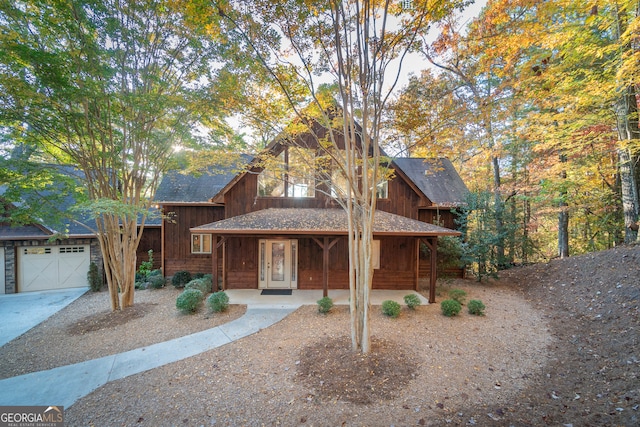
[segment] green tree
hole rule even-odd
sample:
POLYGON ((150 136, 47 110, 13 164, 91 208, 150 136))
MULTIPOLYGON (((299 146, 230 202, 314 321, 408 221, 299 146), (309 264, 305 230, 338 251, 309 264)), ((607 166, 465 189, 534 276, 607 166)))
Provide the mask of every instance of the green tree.
POLYGON ((492 193, 485 191, 480 192, 471 192, 468 197, 466 206, 460 213, 458 220, 463 235, 462 250, 462 262, 472 267, 473 273, 478 281, 491 277, 497 278, 498 269, 503 262, 500 258, 501 254, 498 249, 505 236, 499 233, 506 233, 505 229, 497 231, 495 219, 496 215, 495 206, 492 202, 492 193))
MULTIPOLYGON (((582 218, 592 224, 590 217, 616 222, 617 215, 609 215, 611 197, 602 194, 598 187, 604 187, 617 196, 624 222, 625 242, 637 240, 638 202, 638 174, 635 166, 638 162, 640 134, 638 127, 637 83, 640 79, 637 68, 628 62, 638 54, 633 35, 638 26, 638 3, 630 1, 612 1, 598 2, 558 0, 539 5, 531 19, 542 23, 536 39, 530 46, 531 55, 522 64, 522 92, 534 108, 526 118, 528 131, 539 143, 535 150, 548 153, 546 170, 555 174, 546 176, 557 184, 560 201, 559 229, 563 229, 562 222, 567 220, 562 212, 580 213, 582 218), (618 156, 612 163, 609 156, 613 151, 618 156), (585 194, 594 196, 586 203, 585 194), (616 184, 617 176, 621 185, 616 184)), ((567 226, 567 230, 559 240, 560 248, 567 249, 564 241, 576 227, 567 226)))
POLYGON ((319 140, 325 155, 341 176, 344 186, 336 187, 335 198, 347 212, 349 237, 351 334, 353 351, 370 352, 370 307, 369 296, 372 284, 372 228, 375 215, 377 186, 385 172, 381 165, 380 141, 382 116, 398 75, 389 78, 386 72, 392 62, 400 62, 415 43, 420 32, 426 31, 428 24, 441 18, 460 2, 441 2, 434 6, 431 2, 413 1, 410 10, 403 9, 400 3, 367 1, 332 1, 317 3, 291 0, 276 2, 239 1, 233 2, 216 2, 217 12, 227 20, 231 29, 242 37, 247 45, 269 72, 296 113, 298 129, 307 125, 306 131, 313 130, 313 123, 318 123, 329 132, 319 140), (335 99, 331 100, 327 91, 321 89, 320 81, 329 82, 335 89, 335 99))
POLYGON ((215 116, 215 99, 208 89, 216 79, 212 58, 220 51, 214 46, 217 41, 199 37, 196 23, 186 20, 182 11, 189 5, 180 1, 168 3, 160 0, 136 1, 119 1, 65 0, 57 2, 31 0, 15 2, 3 0, 0 4, 0 123, 6 140, 32 148, 34 158, 77 167, 83 172, 82 185, 90 202, 83 207, 97 220, 95 232, 100 243, 113 311, 133 305, 136 252, 157 183, 167 165, 175 146, 195 143, 191 131, 207 113, 215 116))

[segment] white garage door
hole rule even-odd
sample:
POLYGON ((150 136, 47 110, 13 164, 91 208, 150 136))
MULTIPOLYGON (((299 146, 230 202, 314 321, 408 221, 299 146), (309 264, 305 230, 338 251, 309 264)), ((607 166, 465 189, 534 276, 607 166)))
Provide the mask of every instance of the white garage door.
POLYGON ((82 287, 88 286, 87 278, 90 262, 90 250, 89 245, 79 245, 75 246, 53 246, 23 247, 18 250, 18 292, 26 292, 69 288, 82 287))
POLYGON ((5 292, 5 257, 4 248, 0 246, 0 294, 4 294, 5 292))

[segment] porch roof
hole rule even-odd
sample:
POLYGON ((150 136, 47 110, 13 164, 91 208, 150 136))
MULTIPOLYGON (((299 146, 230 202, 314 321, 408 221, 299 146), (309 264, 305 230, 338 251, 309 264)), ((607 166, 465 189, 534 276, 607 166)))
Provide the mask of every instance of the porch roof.
MULTIPOLYGON (((191 233, 205 233, 225 235, 348 235, 347 218, 346 212, 342 209, 292 208, 270 208, 191 228, 191 233)), ((376 210, 373 235, 404 236, 460 236, 460 232, 387 212, 376 210)))

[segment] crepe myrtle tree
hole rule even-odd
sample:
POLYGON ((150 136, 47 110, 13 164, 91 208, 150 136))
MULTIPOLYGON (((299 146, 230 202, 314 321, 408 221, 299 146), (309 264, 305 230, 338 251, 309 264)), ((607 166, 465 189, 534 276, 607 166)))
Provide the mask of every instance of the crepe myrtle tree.
POLYGON ((83 208, 96 220, 92 230, 97 236, 102 252, 112 311, 133 305, 136 261, 136 252, 159 178, 167 166, 175 145, 193 142, 190 131, 201 115, 209 112, 213 103, 206 88, 214 79, 211 40, 200 36, 185 18, 183 1, 137 0, 67 0, 55 1, 26 0, 0 3, 0 127, 7 138, 30 146, 41 161, 73 166, 82 172, 80 179, 88 199, 83 208))
POLYGON ((382 114, 398 80, 405 55, 414 47, 420 33, 427 31, 428 25, 440 19, 462 3, 453 1, 431 2, 418 0, 411 2, 357 0, 317 2, 299 1, 215 1, 212 12, 221 16, 231 37, 242 40, 268 72, 286 96, 295 114, 287 144, 305 149, 304 142, 296 136, 304 133, 315 137, 320 152, 313 164, 314 180, 327 183, 317 187, 325 189, 346 211, 348 220, 350 306, 352 350, 366 353, 370 351, 370 294, 373 279, 372 242, 378 184, 386 178, 380 146, 382 114), (396 66, 395 72, 388 71, 392 65, 396 66))

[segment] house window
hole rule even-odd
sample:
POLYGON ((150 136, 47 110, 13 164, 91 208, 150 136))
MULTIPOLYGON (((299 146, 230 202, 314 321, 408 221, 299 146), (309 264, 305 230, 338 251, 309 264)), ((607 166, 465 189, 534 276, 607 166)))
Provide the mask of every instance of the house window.
POLYGON ((258 196, 263 197, 315 198, 315 177, 316 173, 315 166, 315 153, 313 150, 297 147, 287 147, 280 155, 265 162, 265 169, 258 175, 258 196))
POLYGON ((389 181, 385 180, 377 184, 377 193, 376 197, 380 199, 385 199, 389 197, 388 194, 388 182, 389 181))
MULTIPOLYGON (((344 199, 348 193, 348 181, 340 171, 334 170, 331 177, 331 196, 335 198, 339 198, 344 199)), ((388 180, 385 179, 377 184, 376 193, 376 197, 382 199, 388 198, 388 180)))
POLYGON ((258 195, 261 197, 285 197, 285 183, 283 174, 276 171, 265 170, 258 175, 258 195))
POLYGON ((333 169, 331 176, 331 196, 334 198, 345 199, 347 196, 347 194, 352 194, 352 192, 350 191, 348 182, 343 173, 337 169, 333 169))
POLYGON ((211 234, 192 234, 191 252, 195 254, 204 253, 211 253, 211 234))

